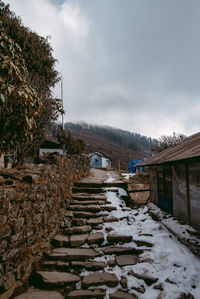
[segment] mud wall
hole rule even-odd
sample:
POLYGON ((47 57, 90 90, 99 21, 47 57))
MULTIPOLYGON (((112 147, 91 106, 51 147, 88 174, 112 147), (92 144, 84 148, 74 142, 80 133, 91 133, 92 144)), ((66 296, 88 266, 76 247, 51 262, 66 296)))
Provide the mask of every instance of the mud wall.
POLYGON ((64 158, 58 155, 50 165, 38 164, 40 165, 29 164, 19 169, 0 170, 0 298, 8 298, 14 289, 22 284, 30 274, 33 264, 38 262, 43 254, 50 252, 50 239, 58 232, 71 198, 71 192, 74 182, 79 180, 89 174, 89 159, 85 156, 78 156, 71 158, 64 158))

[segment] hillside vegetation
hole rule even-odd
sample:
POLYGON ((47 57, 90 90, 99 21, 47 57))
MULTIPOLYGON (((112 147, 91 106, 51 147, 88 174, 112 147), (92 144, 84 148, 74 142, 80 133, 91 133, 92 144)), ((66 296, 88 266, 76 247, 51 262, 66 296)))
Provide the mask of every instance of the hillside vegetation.
MULTIPOLYGON (((151 148, 157 144, 157 140, 143 136, 137 133, 133 133, 128 131, 108 126, 103 126, 93 125, 85 123, 75 123, 67 122, 64 127, 66 131, 70 131, 72 136, 75 138, 82 139, 85 143, 85 148, 84 152, 87 154, 97 151, 100 151, 112 160, 112 167, 117 168, 120 159, 121 168, 128 171, 128 161, 131 159, 143 159, 150 156, 151 152, 151 148)), ((56 137, 56 125, 53 126, 52 133, 56 137)))

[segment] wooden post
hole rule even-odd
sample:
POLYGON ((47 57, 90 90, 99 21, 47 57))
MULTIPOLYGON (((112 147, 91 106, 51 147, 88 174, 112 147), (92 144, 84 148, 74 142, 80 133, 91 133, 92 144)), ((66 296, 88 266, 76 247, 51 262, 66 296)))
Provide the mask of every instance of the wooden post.
POLYGON ((119 175, 121 173, 120 160, 118 160, 118 169, 119 175))
POLYGON ((188 166, 189 165, 185 164, 185 168, 186 180, 186 189, 187 201, 188 217, 188 223, 191 224, 191 216, 190 201, 190 195, 189 180, 189 173, 188 166))

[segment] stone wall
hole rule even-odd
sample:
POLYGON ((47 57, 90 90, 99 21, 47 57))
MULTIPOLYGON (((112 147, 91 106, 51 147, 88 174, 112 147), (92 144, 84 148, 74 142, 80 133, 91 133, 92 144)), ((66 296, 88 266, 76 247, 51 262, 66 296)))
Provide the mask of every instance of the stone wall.
POLYGON ((8 169, 6 170, 0 169, 0 298, 9 298, 9 294, 11 294, 15 287, 20 286, 26 280, 30 273, 33 265, 39 261, 44 253, 50 251, 50 238, 54 236, 58 231, 65 215, 66 210, 71 198, 71 192, 74 182, 79 180, 89 174, 89 159, 85 156, 76 156, 72 158, 64 158, 58 154, 50 164, 26 164, 26 166, 18 169, 8 169))

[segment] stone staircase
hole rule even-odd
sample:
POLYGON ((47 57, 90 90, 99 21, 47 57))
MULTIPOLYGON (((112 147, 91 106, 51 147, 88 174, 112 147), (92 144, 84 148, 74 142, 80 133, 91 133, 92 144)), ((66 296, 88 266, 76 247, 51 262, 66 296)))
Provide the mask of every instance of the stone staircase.
POLYGON ((133 240, 132 236, 112 234, 112 228, 106 227, 105 233, 101 233, 104 223, 118 222, 119 218, 110 216, 110 211, 116 210, 116 206, 111 206, 106 197, 105 188, 122 187, 126 187, 124 183, 104 183, 100 184, 94 183, 77 183, 73 189, 73 197, 69 207, 67 209, 65 221, 62 224, 62 233, 54 237, 51 242, 53 247, 51 254, 46 255, 38 271, 34 271, 30 278, 31 287, 27 292, 15 297, 19 299, 44 298, 42 299, 79 298, 109 298, 113 299, 121 298, 125 299, 137 298, 137 296, 128 290, 127 280, 126 277, 118 277, 113 269, 114 266, 123 267, 127 265, 133 265, 137 263, 139 254, 144 251, 127 245, 133 240), (126 244, 126 246, 122 248, 122 244, 126 244), (105 293, 109 288, 109 294, 105 293))

